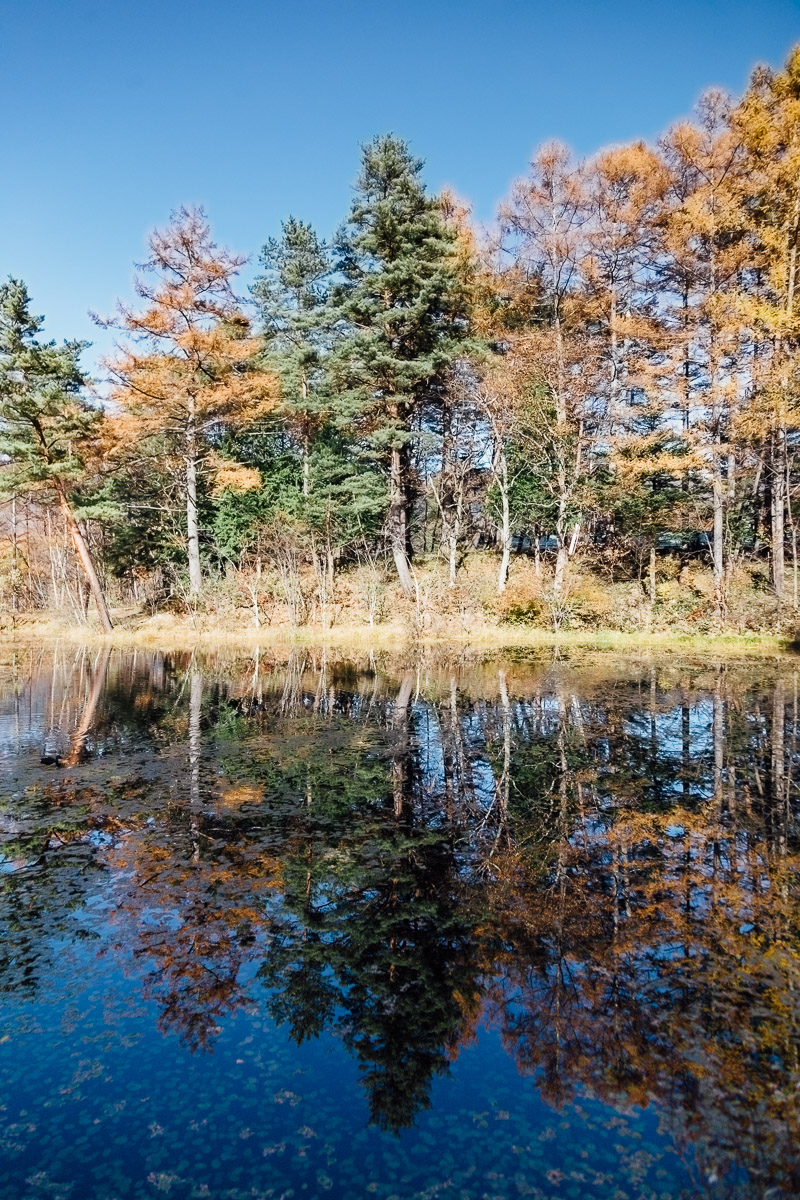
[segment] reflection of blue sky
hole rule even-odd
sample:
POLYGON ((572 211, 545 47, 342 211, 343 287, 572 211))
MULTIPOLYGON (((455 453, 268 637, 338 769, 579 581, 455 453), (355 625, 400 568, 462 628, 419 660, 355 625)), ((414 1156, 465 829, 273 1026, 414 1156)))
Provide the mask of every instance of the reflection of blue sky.
MULTIPOLYGON (((651 727, 654 732, 659 756, 663 758, 673 757, 680 759, 683 752, 683 710, 680 705, 668 711, 650 713, 645 710, 623 723, 623 728, 629 736, 645 740, 652 738, 651 727)), ((700 700, 688 706, 689 755, 692 759, 713 753, 713 726, 714 710, 712 701, 700 700)))
POLYGON ((31 695, 29 691, 22 696, 16 697, 7 695, 0 697, 0 758, 12 758, 35 749, 38 753, 41 747, 47 728, 49 706, 45 695, 31 695))

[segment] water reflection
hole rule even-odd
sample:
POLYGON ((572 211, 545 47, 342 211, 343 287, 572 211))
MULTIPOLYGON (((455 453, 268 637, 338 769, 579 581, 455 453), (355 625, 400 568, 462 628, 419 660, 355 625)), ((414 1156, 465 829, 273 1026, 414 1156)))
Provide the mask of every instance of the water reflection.
MULTIPOLYGON (((395 1133, 411 1127, 434 1102, 434 1084, 487 1028, 546 1103, 562 1113, 592 1097, 618 1114, 652 1108, 679 1164, 665 1168, 650 1151, 630 1156, 591 1195, 796 1195, 800 1063, 797 742, 798 678, 793 666, 708 667, 695 663, 593 663, 528 659, 450 664, 430 652, 418 660, 347 662, 320 651, 293 652, 286 661, 63 650, 14 658, 5 668, 0 717, 3 783, 0 985, 12 1019, 49 992, 63 946, 89 946, 83 963, 115 961, 144 1004, 154 1006, 158 1029, 192 1051, 209 1052, 236 1014, 269 1016, 298 1047, 332 1035, 355 1063, 372 1126, 395 1133)), ((539 1195, 571 1194, 560 1160, 538 1179, 539 1195)), ((496 1195, 538 1194, 517 1181, 496 1185, 496 1195)))

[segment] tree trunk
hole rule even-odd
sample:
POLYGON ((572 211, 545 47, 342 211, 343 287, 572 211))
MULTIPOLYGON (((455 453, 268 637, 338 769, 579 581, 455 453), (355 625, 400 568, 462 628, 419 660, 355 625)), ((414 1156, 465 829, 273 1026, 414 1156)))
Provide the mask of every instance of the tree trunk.
POLYGON ((326 623, 327 627, 332 627, 334 618, 334 581, 335 563, 333 550, 329 547, 327 550, 325 564, 326 572, 325 589, 327 614, 326 619, 326 623))
POLYGON ((555 567, 553 590, 556 596, 560 595, 562 589, 565 570, 568 556, 566 542, 566 491, 564 470, 562 465, 559 470, 558 483, 559 487, 558 514, 556 524, 556 534, 558 541, 558 548, 555 567))
POLYGON ((715 457, 713 484, 713 526, 712 553, 715 601, 718 614, 721 616, 724 609, 724 514, 724 495, 723 482, 719 467, 719 461, 715 457))
POLYGON ((301 391, 303 402, 303 426, 302 445, 303 467, 303 496, 308 497, 310 493, 310 444, 307 407, 308 395, 308 385, 304 373, 301 377, 301 391))
POLYGON ((557 553, 555 568, 553 589, 555 596, 560 596, 563 589, 564 576, 568 557, 568 549, 562 539, 559 545, 557 553))
POLYGON ((413 593, 413 580, 411 574, 407 549, 408 532, 407 525, 407 507, 406 486, 403 451, 398 446, 391 449, 390 470, 390 490, 389 529, 392 552, 401 587, 406 594, 413 593))
POLYGON ((463 511, 463 480, 459 480, 456 485, 458 489, 455 512, 450 528, 449 537, 449 587, 454 587, 456 582, 458 547, 461 530, 463 511))
POLYGON ((786 454, 785 496, 786 500, 786 515, 788 520, 792 547, 792 601, 794 609, 798 609, 798 556, 797 529, 795 524, 791 498, 792 457, 786 454))
POLYGON ((399 818, 403 815, 406 804, 408 786, 409 716, 409 708, 414 685, 414 677, 412 671, 406 671, 402 679, 401 685, 394 703, 391 722, 394 733, 391 762, 394 808, 395 817, 399 818))
POLYGON ((784 680, 779 678, 775 683, 773 695, 772 715, 770 724, 771 760, 771 798, 774 806, 772 825, 778 851, 785 851, 785 826, 781 818, 784 808, 785 755, 786 749, 785 742, 786 704, 784 680))
POLYGON ((12 534, 13 556, 12 560, 13 564, 12 575, 12 611, 14 615, 13 622, 13 628, 16 628, 17 594, 18 558, 17 515, 17 498, 15 492, 12 497, 12 534))
POLYGON ((187 513, 187 536, 190 597, 195 598, 202 589, 202 574, 199 549, 199 535, 197 505, 197 440, 194 413, 191 411, 186 436, 186 491, 187 513))
POLYGON ((655 544, 651 544, 649 560, 649 598, 651 606, 654 608, 656 603, 656 553, 655 544))
POLYGON ((507 461, 504 453, 500 453, 499 469, 496 476, 501 495, 502 517, 501 535, 502 553, 498 576, 498 595, 506 589, 509 569, 511 548, 511 532, 507 461))
POLYGON ((580 522, 576 521, 568 541, 566 531, 559 534, 559 546, 556 560, 553 589, 554 595, 560 596, 563 588, 564 578, 567 565, 574 554, 580 534, 580 522))
POLYGON ((784 597, 785 581, 785 555, 784 551, 785 533, 785 429, 780 425, 773 433, 772 446, 771 513, 771 540, 772 578, 775 595, 780 599, 784 597))
POLYGON ((498 827, 498 841, 505 832, 508 815, 510 792, 512 745, 512 711, 507 686, 507 679, 505 670, 498 671, 502 714, 504 753, 503 758, 503 768, 497 788, 500 811, 500 819, 498 827))
POLYGON ((63 484, 59 484, 59 503, 75 549, 85 573, 98 613, 103 630, 107 633, 112 632, 113 627, 106 601, 91 553, 79 524, 73 512, 63 484))
POLYGON ((307 498, 310 492, 310 463, 308 445, 307 439, 303 442, 303 496, 307 498))
POLYGON ((448 584, 451 589, 456 585, 457 570, 457 537, 455 532, 451 532, 449 539, 449 573, 448 584))
POLYGON ((713 719, 712 723, 714 751, 714 796, 718 807, 717 820, 721 820, 723 797, 723 778, 725 755, 725 713, 721 687, 721 678, 718 670, 713 701, 713 719))
POLYGON ((255 582, 252 587, 252 594, 254 623, 256 628, 260 628, 259 594, 262 572, 262 561, 259 553, 256 560, 255 582))

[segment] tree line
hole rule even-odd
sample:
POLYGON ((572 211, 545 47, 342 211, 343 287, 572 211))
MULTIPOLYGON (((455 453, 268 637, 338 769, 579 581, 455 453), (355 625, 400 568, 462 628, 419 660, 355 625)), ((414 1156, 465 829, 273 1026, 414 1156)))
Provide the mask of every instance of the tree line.
POLYGON ((211 583, 234 579, 245 591, 257 624, 266 594, 279 595, 292 620, 308 616, 303 573, 312 579, 316 610, 329 622, 339 573, 356 564, 374 581, 363 600, 371 622, 376 617, 378 582, 390 567, 403 594, 418 592, 418 564, 440 556, 453 588, 468 552, 496 553, 496 592, 505 592, 514 551, 530 553, 556 605, 577 559, 604 579, 636 574, 655 607, 659 555, 694 553, 710 565, 714 616, 724 619, 732 574, 745 566, 762 575, 778 602, 798 607, 797 487, 798 391, 797 245, 800 228, 800 48, 780 72, 758 67, 740 100, 715 89, 702 96, 693 119, 679 121, 654 146, 635 141, 579 161, 559 142, 541 147, 502 205, 492 229, 481 230, 455 194, 430 195, 419 159, 393 134, 364 145, 350 213, 330 243, 294 216, 262 247, 259 272, 245 299, 235 288, 246 259, 216 245, 203 210, 183 208, 150 237, 133 300, 97 321, 119 333, 115 349, 103 363, 105 392, 98 391, 79 363, 85 342, 46 342, 25 283, 11 278, 0 289, 0 450, 9 529, 4 563, 13 605, 47 607, 59 593, 56 517, 81 573, 81 604, 92 595, 104 629, 112 628, 107 596, 157 603, 169 595, 195 606, 211 583), (47 560, 37 575, 19 535, 18 505, 46 526, 47 560))

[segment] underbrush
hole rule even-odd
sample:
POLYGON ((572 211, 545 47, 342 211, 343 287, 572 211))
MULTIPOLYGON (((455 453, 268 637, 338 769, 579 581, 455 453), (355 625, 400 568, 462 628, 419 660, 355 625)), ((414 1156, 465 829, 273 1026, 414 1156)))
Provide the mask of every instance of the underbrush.
MULTIPOLYGON (((455 585, 450 586, 446 562, 434 556, 414 561, 414 593, 404 595, 390 569, 363 564, 339 571, 331 584, 304 567, 290 579, 266 572, 255 579, 234 571, 208 583, 196 601, 177 591, 159 611, 119 607, 114 610, 115 641, 156 645, 176 638, 184 645, 201 638, 251 644, 258 641, 315 640, 323 633, 327 640, 395 644, 402 641, 436 640, 532 643, 557 637, 688 638, 795 639, 800 622, 792 600, 780 604, 770 591, 763 565, 737 566, 728 576, 724 610, 717 612, 712 573, 703 563, 658 560, 654 603, 644 580, 603 576, 586 561, 572 561, 559 590, 555 589, 552 563, 537 563, 522 555, 512 561, 506 589, 498 595, 496 555, 476 552, 461 562, 455 585)), ((95 623, 91 611, 85 623, 76 622, 73 613, 12 613, 6 610, 0 619, 0 631, 8 641, 21 636, 39 638, 95 635, 95 623)))

